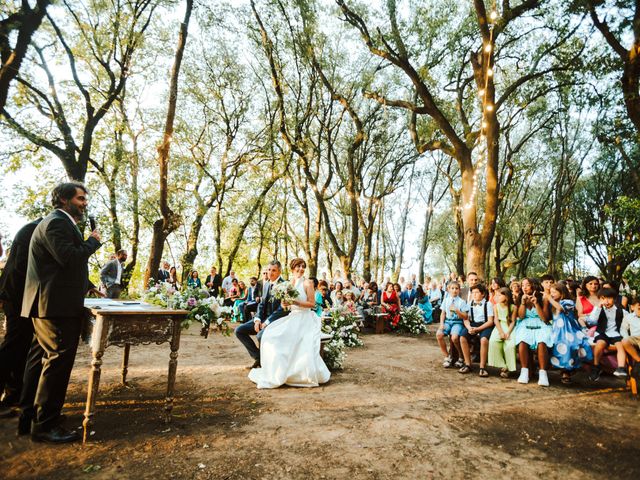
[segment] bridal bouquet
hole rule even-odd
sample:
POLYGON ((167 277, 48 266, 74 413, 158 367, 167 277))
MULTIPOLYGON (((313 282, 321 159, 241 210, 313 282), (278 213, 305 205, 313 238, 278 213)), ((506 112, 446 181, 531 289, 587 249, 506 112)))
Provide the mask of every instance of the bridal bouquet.
POLYGON ((292 301, 298 298, 299 294, 298 290, 289 282, 281 282, 275 284, 272 289, 271 294, 273 298, 282 302, 287 303, 292 303, 292 301))

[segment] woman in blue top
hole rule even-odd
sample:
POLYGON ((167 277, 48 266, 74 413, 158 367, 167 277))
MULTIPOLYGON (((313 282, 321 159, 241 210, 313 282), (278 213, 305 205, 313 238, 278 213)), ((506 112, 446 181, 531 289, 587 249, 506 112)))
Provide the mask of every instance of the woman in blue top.
POLYGON ((201 281, 199 278, 197 270, 193 270, 190 275, 187 281, 187 286, 190 287, 201 288, 202 284, 201 285, 201 281))
POLYGON ((514 332, 514 340, 517 345, 521 366, 521 372, 517 382, 525 384, 529 382, 529 369, 530 351, 537 351, 540 370, 538 384, 542 386, 549 386, 547 371, 549 357, 547 349, 553 347, 553 333, 550 323, 551 317, 548 305, 543 299, 540 286, 535 279, 525 278, 522 282, 522 293, 517 311, 518 322, 514 332))
POLYGON ((421 285, 416 286, 416 302, 423 314, 423 319, 424 323, 429 324, 433 323, 433 309, 428 295, 426 295, 421 285))

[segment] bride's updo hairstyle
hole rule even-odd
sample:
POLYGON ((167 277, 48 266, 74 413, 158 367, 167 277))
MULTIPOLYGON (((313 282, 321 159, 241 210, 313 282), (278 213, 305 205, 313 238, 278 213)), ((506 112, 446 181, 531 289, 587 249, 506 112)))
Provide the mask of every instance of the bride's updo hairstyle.
POLYGON ((292 259, 289 266, 291 271, 292 271, 296 268, 301 265, 305 268, 307 267, 305 260, 301 258, 295 258, 293 259, 292 259))

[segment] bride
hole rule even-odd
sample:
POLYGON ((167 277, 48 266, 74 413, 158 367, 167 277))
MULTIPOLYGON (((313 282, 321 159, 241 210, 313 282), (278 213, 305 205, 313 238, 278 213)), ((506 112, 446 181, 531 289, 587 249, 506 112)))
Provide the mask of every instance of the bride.
POLYGON ((291 313, 266 327, 260 340, 260 363, 262 368, 253 368, 249 374, 249 379, 257 384, 257 388, 276 388, 284 384, 297 387, 315 387, 328 381, 330 377, 330 372, 320 356, 321 321, 312 309, 315 305, 315 294, 313 281, 304 279, 303 275, 306 267, 306 262, 299 257, 290 261, 290 270, 292 274, 291 284, 297 289, 299 296, 290 303, 291 313))

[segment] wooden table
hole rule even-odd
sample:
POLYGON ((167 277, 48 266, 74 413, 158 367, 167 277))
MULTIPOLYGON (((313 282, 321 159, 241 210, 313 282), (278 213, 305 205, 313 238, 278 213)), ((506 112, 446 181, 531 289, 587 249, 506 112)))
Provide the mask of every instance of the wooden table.
POLYGON ((91 321, 91 343, 92 357, 83 427, 83 443, 86 442, 92 426, 101 373, 102 359, 105 349, 112 345, 124 347, 122 366, 122 383, 126 385, 130 347, 134 345, 169 342, 170 346, 167 391, 165 406, 165 421, 170 422, 173 405, 174 386, 177 368, 177 361, 181 330, 181 323, 189 312, 184 310, 171 310, 141 302, 111 300, 113 299, 85 299, 85 306, 90 312, 95 321, 91 321))

